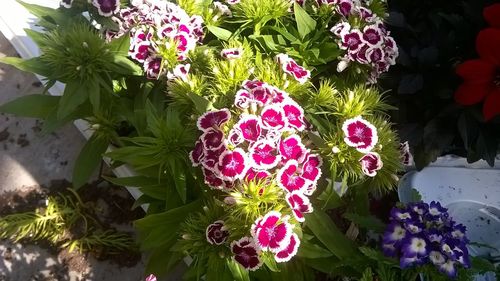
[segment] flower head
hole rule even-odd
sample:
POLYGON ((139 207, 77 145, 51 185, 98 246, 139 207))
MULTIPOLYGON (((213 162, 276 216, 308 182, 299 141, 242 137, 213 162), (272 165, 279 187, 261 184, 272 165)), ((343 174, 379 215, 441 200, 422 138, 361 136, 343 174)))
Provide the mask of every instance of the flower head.
POLYGON ((372 177, 376 176, 378 170, 380 170, 383 166, 383 164, 381 158, 379 154, 374 152, 372 152, 365 154, 359 161, 361 164, 362 170, 364 174, 370 177, 372 177))
MULTIPOLYGON (((488 28, 481 31, 478 35, 476 41, 476 49, 479 55, 479 59, 468 60, 458 66, 456 72, 464 81, 456 91, 454 96, 457 103, 464 105, 471 105, 479 103, 483 100, 483 117, 488 121, 500 113, 500 28, 488 28)), ((487 14, 492 17, 489 13, 497 13, 497 18, 500 17, 500 13, 497 8, 493 9, 487 14)))
POLYGON ((220 245, 224 243, 227 239, 229 235, 229 232, 225 229, 224 225, 224 221, 220 220, 218 220, 208 226, 206 230, 206 238, 207 242, 213 245, 220 245))
POLYGON ((344 140, 348 145, 354 147, 359 151, 365 153, 370 152, 378 141, 377 129, 369 122, 360 116, 354 118, 346 120, 343 125, 342 129, 345 135, 344 140))
POLYGON ((292 230, 291 226, 287 221, 286 217, 282 217, 281 213, 275 211, 271 211, 263 217, 258 219, 253 227, 255 233, 254 237, 257 245, 263 250, 269 250, 275 253, 279 252, 285 249, 289 246, 292 234, 292 230))
POLYGON ((239 240, 231 242, 231 250, 234 256, 233 255, 234 260, 241 264, 244 268, 248 270, 253 271, 257 270, 262 265, 262 261, 259 256, 260 250, 254 242, 253 238, 248 237, 244 237, 239 240))

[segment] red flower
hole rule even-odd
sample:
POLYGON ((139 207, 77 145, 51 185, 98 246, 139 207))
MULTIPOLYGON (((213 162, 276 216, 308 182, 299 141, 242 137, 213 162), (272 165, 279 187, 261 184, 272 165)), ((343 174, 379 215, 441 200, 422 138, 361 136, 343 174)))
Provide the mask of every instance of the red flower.
POLYGON ((500 3, 499 3, 488 6, 484 9, 483 14, 484 17, 491 27, 500 28, 500 3))
MULTIPOLYGON (((483 106, 483 115, 485 120, 489 120, 500 113, 500 29, 494 28, 488 28, 479 32, 476 42, 476 48, 480 58, 467 61, 459 65, 456 70, 457 74, 464 79, 464 83, 459 87, 455 93, 455 99, 457 103, 464 105, 471 105, 484 101, 483 106)), ((491 7, 485 9, 485 13, 493 22, 500 23, 500 8, 496 8, 497 17, 493 21, 491 7)))

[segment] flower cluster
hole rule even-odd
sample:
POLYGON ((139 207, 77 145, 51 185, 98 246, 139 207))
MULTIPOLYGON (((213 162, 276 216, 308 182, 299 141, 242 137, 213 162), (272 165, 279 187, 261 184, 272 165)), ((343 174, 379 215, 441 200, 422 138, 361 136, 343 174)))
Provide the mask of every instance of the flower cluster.
POLYGON ((457 274, 457 265, 461 265, 466 268, 470 267, 470 264, 467 247, 466 228, 461 224, 457 224, 449 215, 446 208, 442 207, 439 202, 432 201, 429 205, 423 202, 410 204, 405 208, 393 208, 391 212, 391 222, 387 228, 383 238, 383 250, 386 255, 400 258, 400 264, 402 268, 430 263, 436 266, 438 270, 446 274, 450 277, 455 277, 457 274))
MULTIPOLYGON (((120 8, 120 0, 88 0, 88 2, 92 4, 95 8, 97 8, 99 15, 106 17, 109 17, 119 12, 120 8)), ((71 8, 74 0, 61 0, 60 5, 61 6, 65 8, 71 8)))
POLYGON ((484 119, 488 121, 500 114, 500 23, 498 19, 500 18, 500 4, 494 4, 485 8, 483 12, 484 17, 490 26, 479 33, 476 39, 476 47, 479 58, 465 61, 457 67, 456 72, 465 82, 456 90, 454 95, 455 101, 460 104, 469 106, 483 101, 483 113, 484 119))
MULTIPOLYGON (((300 244, 299 237, 294 232, 290 214, 294 217, 296 222, 304 222, 304 213, 311 213, 313 209, 308 197, 314 192, 321 174, 322 159, 319 155, 311 153, 302 140, 300 133, 308 129, 309 125, 305 120, 303 109, 285 92, 264 82, 256 80, 243 81, 242 88, 235 94, 234 110, 241 113, 238 118, 233 118, 229 109, 214 110, 201 115, 197 122, 197 127, 202 133, 190 154, 193 166, 201 166, 206 184, 212 188, 229 192, 236 190, 253 182, 259 184, 259 194, 263 192, 269 184, 274 184, 289 208, 290 215, 284 215, 276 211, 269 211, 265 216, 257 218, 250 231, 251 237, 247 236, 231 243, 231 249, 235 260, 249 270, 255 270, 262 264, 260 253, 268 251, 273 252, 276 262, 285 262, 291 259, 296 253, 300 244)), ((223 243, 228 235, 222 221, 217 221, 207 228, 207 241, 212 244, 223 243)), ((222 54, 234 54, 236 50, 225 50, 222 54)))
POLYGON ((131 7, 120 10, 119 17, 115 19, 119 23, 120 31, 116 33, 107 31, 107 37, 118 37, 130 31, 130 43, 129 56, 137 62, 142 64, 147 77, 151 79, 156 79, 165 74, 169 79, 177 78, 186 79, 190 65, 182 62, 187 60, 189 52, 195 49, 196 45, 201 42, 204 35, 203 28, 203 19, 199 16, 189 16, 182 8, 168 1, 154 0, 134 0, 131 7))
POLYGON ((370 82, 375 83, 379 76, 388 70, 390 66, 395 64, 398 53, 398 49, 394 40, 385 26, 382 19, 365 6, 362 1, 348 0, 317 0, 317 5, 327 5, 332 6, 341 19, 338 23, 333 26, 330 31, 338 38, 337 42, 340 48, 346 51, 346 53, 337 66, 337 71, 341 72, 353 62, 371 67, 370 82), (358 23, 355 25, 350 25, 354 22, 358 23))
POLYGON ((359 160, 363 173, 370 177, 376 176, 378 170, 379 170, 383 167, 383 163, 379 154, 372 151, 377 143, 378 139, 377 129, 371 123, 359 116, 346 120, 343 124, 342 129, 344 133, 344 140, 346 144, 354 148, 365 155, 359 160))

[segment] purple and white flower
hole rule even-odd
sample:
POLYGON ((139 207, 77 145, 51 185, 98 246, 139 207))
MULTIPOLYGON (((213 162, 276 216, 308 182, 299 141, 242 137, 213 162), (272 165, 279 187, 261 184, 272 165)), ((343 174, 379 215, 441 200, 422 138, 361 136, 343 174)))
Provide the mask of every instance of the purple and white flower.
POLYGON ((227 239, 229 235, 229 232, 225 229, 224 225, 224 221, 220 220, 218 220, 211 224, 206 228, 206 238, 207 242, 213 245, 222 245, 227 239))

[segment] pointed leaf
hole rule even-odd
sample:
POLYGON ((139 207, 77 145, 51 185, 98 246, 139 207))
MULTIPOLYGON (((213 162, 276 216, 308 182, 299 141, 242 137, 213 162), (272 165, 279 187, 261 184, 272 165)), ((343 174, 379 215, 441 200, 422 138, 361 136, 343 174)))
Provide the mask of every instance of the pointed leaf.
POLYGON ((40 118, 44 119, 56 108, 59 102, 60 97, 45 95, 34 94, 21 97, 0 106, 0 112, 14 114, 18 116, 36 118, 40 118))
POLYGON ((74 169, 73 174, 73 187, 77 189, 84 185, 102 161, 102 155, 106 150, 110 142, 105 138, 94 133, 84 146, 76 160, 74 169))
POLYGON ((295 17, 297 24, 297 28, 300 35, 303 38, 313 31, 316 27, 316 21, 312 18, 309 15, 297 2, 294 2, 294 11, 295 17))
POLYGON ((249 272, 245 269, 238 263, 232 259, 226 259, 226 264, 229 269, 230 270, 235 281, 250 281, 249 272))
POLYGON ((8 64, 17 68, 20 70, 27 72, 38 74, 42 76, 50 78, 51 76, 51 71, 47 68, 47 64, 41 61, 39 57, 32 58, 26 60, 21 58, 15 57, 4 57, 0 59, 0 63, 8 64))
POLYGON ((228 41, 232 34, 231 31, 215 26, 211 25, 208 25, 207 28, 210 32, 218 38, 224 41, 228 41))
POLYGON ((87 87, 83 87, 81 83, 77 81, 71 81, 66 84, 65 89, 63 95, 60 100, 58 109, 57 114, 57 119, 62 119, 66 117, 76 110, 76 108, 85 102, 88 98, 89 93, 87 87))

